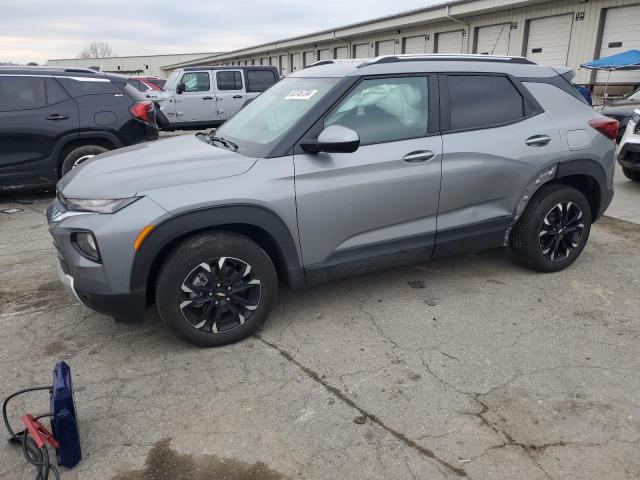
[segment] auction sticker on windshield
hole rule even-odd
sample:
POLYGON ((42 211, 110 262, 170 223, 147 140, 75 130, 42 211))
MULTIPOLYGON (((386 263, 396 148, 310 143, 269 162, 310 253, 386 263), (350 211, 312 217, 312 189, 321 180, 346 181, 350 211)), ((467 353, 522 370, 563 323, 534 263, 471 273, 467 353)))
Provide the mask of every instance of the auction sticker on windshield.
POLYGON ((283 99, 302 100, 308 100, 319 91, 317 90, 309 90, 299 89, 290 91, 283 99))

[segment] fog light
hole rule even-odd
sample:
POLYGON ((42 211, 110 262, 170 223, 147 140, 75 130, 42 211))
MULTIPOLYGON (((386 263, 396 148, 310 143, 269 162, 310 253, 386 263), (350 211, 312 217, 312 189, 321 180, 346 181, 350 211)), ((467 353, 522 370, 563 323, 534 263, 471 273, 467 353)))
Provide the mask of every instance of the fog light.
POLYGON ((91 232, 76 232, 71 236, 72 243, 81 255, 90 260, 96 262, 100 262, 100 256, 95 238, 91 232))

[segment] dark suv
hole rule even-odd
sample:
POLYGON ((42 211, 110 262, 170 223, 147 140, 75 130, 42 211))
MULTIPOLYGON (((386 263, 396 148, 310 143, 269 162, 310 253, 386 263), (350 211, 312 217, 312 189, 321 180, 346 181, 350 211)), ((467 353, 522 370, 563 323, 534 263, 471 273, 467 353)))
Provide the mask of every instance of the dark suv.
POLYGON ((106 151, 159 138, 154 105, 134 88, 127 84, 125 76, 109 75, 88 69, 74 68, 52 68, 0 67, 0 189, 54 185, 59 178, 73 168, 89 158, 106 151))

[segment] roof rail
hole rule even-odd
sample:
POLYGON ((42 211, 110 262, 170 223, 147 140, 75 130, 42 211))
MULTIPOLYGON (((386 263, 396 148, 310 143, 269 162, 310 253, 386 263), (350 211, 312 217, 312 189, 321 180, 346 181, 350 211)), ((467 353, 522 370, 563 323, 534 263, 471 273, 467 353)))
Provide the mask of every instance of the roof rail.
POLYGON ((401 55, 396 55, 380 56, 358 66, 358 68, 370 65, 387 63, 391 63, 413 61, 459 61, 482 62, 493 62, 519 64, 530 64, 535 65, 535 63, 521 56, 502 56, 479 54, 403 54, 401 55))
POLYGON ((72 67, 74 68, 65 68, 61 69, 65 72, 74 73, 102 73, 98 70, 95 70, 91 68, 72 67))
MULTIPOLYGON (((330 64, 349 63, 353 63, 359 59, 349 59, 344 58, 340 59, 331 59, 321 60, 313 63, 302 68, 307 68, 324 65, 330 64)), ((362 61, 361 58, 360 61, 362 61)))

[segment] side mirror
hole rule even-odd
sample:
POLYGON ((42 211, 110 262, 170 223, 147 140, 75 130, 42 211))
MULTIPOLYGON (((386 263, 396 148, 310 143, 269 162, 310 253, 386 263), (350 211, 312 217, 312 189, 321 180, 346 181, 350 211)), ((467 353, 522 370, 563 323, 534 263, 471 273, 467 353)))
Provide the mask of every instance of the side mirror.
POLYGON ((300 144, 303 149, 310 153, 326 152, 329 153, 353 153, 359 148, 360 140, 358 133, 351 129, 340 125, 331 125, 322 131, 316 140, 307 141, 300 144))
POLYGON ((176 86, 176 93, 178 94, 182 94, 185 90, 185 84, 183 81, 176 86))

